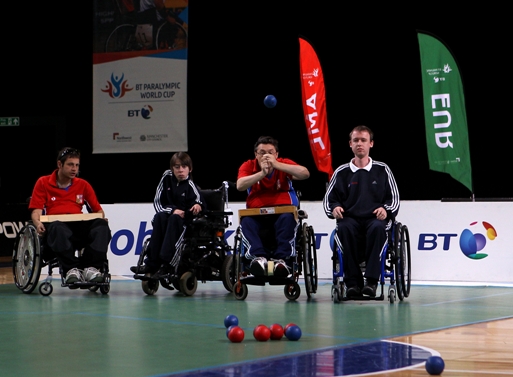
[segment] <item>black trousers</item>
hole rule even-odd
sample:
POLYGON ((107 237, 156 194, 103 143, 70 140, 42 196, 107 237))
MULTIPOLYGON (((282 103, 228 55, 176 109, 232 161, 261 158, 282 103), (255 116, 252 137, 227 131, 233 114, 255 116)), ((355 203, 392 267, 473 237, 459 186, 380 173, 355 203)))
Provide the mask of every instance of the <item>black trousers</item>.
POLYGON ((43 243, 50 248, 50 252, 53 252, 58 259, 64 275, 72 268, 83 269, 87 267, 94 267, 98 269, 102 269, 107 258, 108 245, 111 239, 111 232, 107 221, 103 219, 96 219, 87 221, 65 222, 58 221, 52 222, 46 225, 46 236, 43 243), (79 259, 75 251, 84 248, 83 254, 79 259))
POLYGON ((337 221, 336 237, 338 238, 337 243, 343 247, 344 283, 349 287, 357 285, 363 288, 363 278, 360 266, 361 261, 366 261, 365 278, 374 282, 379 280, 381 273, 381 257, 387 243, 387 220, 379 220, 375 218, 357 219, 349 217, 345 217, 337 221))
POLYGON ((154 215, 152 234, 150 240, 148 258, 144 263, 153 269, 157 269, 163 264, 170 264, 174 266, 178 265, 180 258, 180 253, 177 252, 183 244, 186 227, 186 220, 178 215, 164 212, 160 212, 154 215))

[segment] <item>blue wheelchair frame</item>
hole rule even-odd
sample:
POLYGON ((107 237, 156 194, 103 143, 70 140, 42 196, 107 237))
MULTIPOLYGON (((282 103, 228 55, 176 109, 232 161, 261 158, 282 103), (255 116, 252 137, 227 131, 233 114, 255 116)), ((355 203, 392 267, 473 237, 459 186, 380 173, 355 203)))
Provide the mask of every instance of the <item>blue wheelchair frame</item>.
MULTIPOLYGON (((368 300, 383 301, 385 297, 384 292, 384 287, 387 279, 389 279, 388 298, 391 304, 395 302, 398 297, 400 301, 409 296, 411 285, 411 266, 410 262, 411 254, 408 227, 394 220, 392 226, 388 231, 388 241, 383 252, 381 260, 381 272, 379 281, 380 289, 380 294, 373 297, 363 295, 347 297, 347 288, 344 283, 343 252, 334 241, 332 247, 333 254, 332 256, 333 266, 333 283, 331 291, 331 296, 334 303, 351 300, 368 300)), ((365 263, 361 263, 362 273, 365 268, 365 263)))

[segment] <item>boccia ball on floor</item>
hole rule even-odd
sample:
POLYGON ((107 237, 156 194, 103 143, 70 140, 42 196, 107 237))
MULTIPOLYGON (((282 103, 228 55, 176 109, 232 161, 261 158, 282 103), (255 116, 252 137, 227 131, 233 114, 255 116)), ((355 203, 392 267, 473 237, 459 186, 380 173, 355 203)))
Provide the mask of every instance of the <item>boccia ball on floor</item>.
POLYGON ((243 341, 245 335, 244 331, 241 327, 234 325, 236 326, 231 326, 227 336, 230 341, 234 343, 239 343, 243 341))
POLYGON ((271 330, 266 326, 262 324, 258 324, 254 329, 253 334, 254 338, 258 341, 266 341, 270 339, 271 335, 271 330))
POLYGON ((441 375, 444 369, 445 365, 444 360, 439 356, 431 356, 426 360, 425 367, 427 372, 431 375, 441 375))
POLYGON ((302 332, 300 328, 296 325, 291 325, 293 326, 289 326, 285 331, 285 334, 286 338, 292 341, 296 341, 300 339, 302 335, 302 332))
POLYGON ((279 340, 283 337, 284 333, 284 331, 283 327, 279 324, 275 323, 276 324, 272 324, 269 328, 271 332, 270 339, 273 340, 279 340))
POLYGON ((225 327, 227 328, 233 325, 238 325, 239 321, 238 322, 238 317, 232 314, 230 314, 225 317, 224 322, 225 327))

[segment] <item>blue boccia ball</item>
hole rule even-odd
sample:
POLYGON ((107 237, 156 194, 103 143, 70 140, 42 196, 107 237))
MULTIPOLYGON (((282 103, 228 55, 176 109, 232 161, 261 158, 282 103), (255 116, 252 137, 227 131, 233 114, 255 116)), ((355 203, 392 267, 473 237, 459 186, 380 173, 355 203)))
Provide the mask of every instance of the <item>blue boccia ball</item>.
POLYGON ((439 375, 443 372, 445 365, 444 360, 439 356, 431 356, 426 360, 425 367, 427 372, 431 375, 439 375))
POLYGON ((293 325, 286 328, 285 335, 287 339, 292 341, 296 341, 300 339, 302 335, 302 332, 298 325, 293 325))
POLYGON ((225 327, 227 328, 233 325, 238 325, 238 321, 239 323, 237 316, 233 315, 234 314, 230 314, 225 317, 224 322, 225 327))
POLYGON ((267 95, 264 99, 264 105, 268 108, 272 108, 276 106, 277 102, 276 98, 272 95, 267 95))

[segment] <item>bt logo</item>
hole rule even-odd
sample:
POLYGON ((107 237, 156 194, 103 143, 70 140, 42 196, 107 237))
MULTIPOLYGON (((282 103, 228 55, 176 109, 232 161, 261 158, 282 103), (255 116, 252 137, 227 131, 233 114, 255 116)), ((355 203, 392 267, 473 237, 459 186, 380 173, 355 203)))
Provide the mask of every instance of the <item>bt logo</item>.
POLYGON ((139 115, 143 118, 146 119, 150 119, 150 115, 153 110, 152 106, 148 105, 146 105, 140 110, 128 110, 128 112, 127 116, 130 117, 138 117, 139 115))
MULTIPOLYGON (((460 236, 460 248, 465 256, 471 259, 481 259, 486 258, 489 254, 481 253, 477 253, 485 247, 486 243, 486 238, 493 241, 497 237, 497 233, 495 229, 492 225, 488 223, 483 221, 482 224, 483 227, 486 232, 486 236, 480 233, 472 233, 472 231, 468 229, 464 229, 460 236)), ((471 227, 480 223, 478 222, 474 222, 470 223, 471 227)))
MULTIPOLYGON (((497 237, 497 233, 494 227, 489 223, 484 221, 479 223, 478 221, 470 223, 470 228, 481 224, 486 232, 486 236, 480 233, 467 229, 463 230, 460 236, 459 243, 460 249, 467 258, 476 260, 486 258, 489 254, 479 253, 486 245, 486 238, 493 240, 497 237)), ((451 238, 456 238, 458 234, 448 233, 433 234, 431 233, 422 233, 419 235, 418 250, 421 251, 435 250, 440 242, 444 251, 448 251, 450 247, 451 238)))

